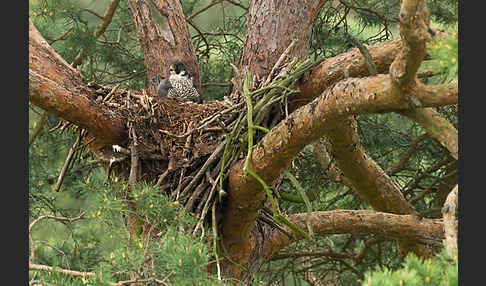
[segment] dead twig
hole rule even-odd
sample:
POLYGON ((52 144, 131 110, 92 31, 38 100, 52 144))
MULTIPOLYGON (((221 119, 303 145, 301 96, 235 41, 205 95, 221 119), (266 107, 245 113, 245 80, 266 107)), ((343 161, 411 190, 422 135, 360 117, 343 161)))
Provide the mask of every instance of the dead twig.
POLYGON ((183 195, 190 191, 191 189, 204 173, 209 166, 218 158, 226 143, 226 140, 225 140, 217 146, 215 150, 211 155, 206 161, 202 167, 201 167, 196 175, 191 181, 181 194, 182 195, 183 195))
MULTIPOLYGON (((110 0, 110 3, 103 17, 102 16, 103 21, 99 25, 94 33, 94 37, 97 38, 102 34, 103 34, 106 29, 111 22, 115 11, 119 4, 120 0, 110 0)), ((82 48, 71 64, 71 66, 75 68, 81 64, 86 56, 88 55, 88 53, 87 49, 83 48, 82 48)), ((86 11, 88 12, 92 12, 94 15, 101 16, 91 11, 86 11)))
POLYGON ((59 191, 63 181, 68 168, 72 160, 74 154, 77 149, 80 142, 85 133, 85 130, 83 129, 73 145, 70 149, 64 164, 62 168, 56 184, 53 190, 57 193, 59 191))
POLYGON ((90 272, 82 272, 70 270, 63 269, 58 267, 54 267, 43 265, 35 264, 31 264, 30 262, 29 266, 29 270, 33 270, 46 271, 52 272, 52 271, 63 274, 75 277, 87 278, 88 277, 94 277, 96 273, 90 272))
POLYGON ((47 111, 43 111, 39 120, 36 124, 36 126, 34 130, 32 135, 29 138, 29 147, 30 147, 37 137, 40 135, 41 131, 45 125, 47 117, 47 111))

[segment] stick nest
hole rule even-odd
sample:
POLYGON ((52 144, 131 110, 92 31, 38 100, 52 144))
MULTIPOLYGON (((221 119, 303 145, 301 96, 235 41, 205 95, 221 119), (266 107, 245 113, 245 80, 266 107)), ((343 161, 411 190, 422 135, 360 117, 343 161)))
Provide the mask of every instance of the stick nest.
POLYGON ((233 105, 221 101, 207 102, 202 104, 190 103, 178 103, 170 99, 149 96, 146 90, 136 92, 114 88, 110 89, 91 83, 94 99, 121 114, 126 119, 129 138, 119 146, 104 146, 104 156, 97 156, 108 165, 108 175, 111 169, 123 174, 127 178, 132 177, 135 168, 137 180, 141 179, 150 182, 155 182, 158 187, 178 200, 189 211, 195 214, 200 219, 193 233, 205 222, 212 221, 214 230, 214 209, 221 200, 222 191, 231 166, 246 156, 250 158, 252 142, 257 142, 270 129, 286 116, 286 98, 298 92, 294 85, 304 72, 308 71, 313 65, 307 61, 284 61, 284 54, 267 77, 262 79, 250 77, 247 71, 243 73, 235 69, 239 83, 231 98, 239 98, 233 105), (134 165, 134 154, 130 150, 135 150, 138 163, 134 165), (213 212, 207 212, 212 206, 213 212), (248 120, 249 113, 252 120, 248 120))

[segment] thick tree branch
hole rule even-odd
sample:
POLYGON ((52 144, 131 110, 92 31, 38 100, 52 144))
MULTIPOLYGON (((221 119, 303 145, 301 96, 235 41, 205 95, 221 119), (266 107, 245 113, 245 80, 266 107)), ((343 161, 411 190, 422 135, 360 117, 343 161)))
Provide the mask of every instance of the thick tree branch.
POLYGON ((88 96, 92 93, 84 82, 80 73, 74 69, 53 50, 42 37, 30 20, 29 22, 29 100, 34 104, 50 112, 81 127, 86 129, 101 142, 108 144, 113 144, 121 142, 125 137, 126 133, 122 118, 113 111, 102 105, 98 104, 88 96))
MULTIPOLYGON (((295 97, 295 107, 301 106, 312 100, 323 92, 327 88, 333 84, 345 78, 345 74, 348 73, 349 77, 361 77, 369 75, 367 63, 364 57, 358 49, 354 49, 349 52, 328 59, 319 65, 313 68, 310 74, 304 77, 303 82, 300 86, 301 94, 295 97)), ((377 44, 367 47, 377 71, 379 74, 387 72, 396 55, 397 51, 402 48, 403 44, 401 39, 391 41, 377 44)))
MULTIPOLYGON (((382 168, 371 158, 366 153, 360 142, 356 120, 351 115, 334 121, 330 124, 329 131, 326 132, 326 137, 330 140, 332 147, 332 153, 340 169, 353 186, 353 190, 365 201, 371 205, 375 210, 398 214, 417 214, 411 204, 407 202, 402 193, 382 168)), ((407 238, 403 238, 398 241, 401 253, 404 255, 411 250, 417 254, 423 256, 428 256, 431 254, 429 249, 406 239, 407 238)))
POLYGON ((457 160, 458 158, 458 133, 455 127, 447 120, 440 115, 435 109, 431 108, 426 108, 422 109, 418 109, 398 112, 401 114, 415 121, 423 126, 431 138, 435 139, 442 145, 449 150, 452 156, 457 160))
MULTIPOLYGON (((365 58, 358 49, 354 49, 349 52, 328 59, 312 69, 310 73, 303 78, 302 83, 299 87, 301 93, 292 99, 292 103, 293 109, 306 104, 322 93, 326 89, 337 82, 345 78, 346 73, 350 77, 362 77, 369 76, 368 64, 365 58)), ((376 45, 366 46, 376 68, 378 74, 388 73, 390 66, 398 55, 397 51, 404 49, 404 42, 401 38, 392 41, 375 44, 376 45)), ((417 89, 422 93, 450 93, 455 88, 457 94, 457 84, 453 84, 433 86, 428 86, 421 84, 417 89)), ((447 37, 447 34, 438 32, 434 37, 439 38, 447 37)))
MULTIPOLYGON (((254 148, 250 163, 250 169, 263 179, 267 184, 271 184, 288 165, 302 148, 321 137, 328 131, 332 121, 353 114, 364 114, 386 112, 409 109, 409 105, 402 92, 388 75, 379 75, 372 77, 357 79, 349 79, 338 83, 324 92, 312 102, 296 110, 271 130, 254 148)), ((223 217, 223 232, 225 245, 232 253, 237 261, 244 261, 249 258, 251 252, 247 240, 259 210, 263 206, 266 196, 262 186, 251 176, 243 176, 244 159, 233 166, 229 179, 229 201, 223 217)), ((392 202, 375 202, 380 209, 402 213, 406 213, 412 210, 410 206, 400 198, 392 202)), ((434 105, 438 103, 435 97, 431 99, 429 95, 417 94, 424 106, 434 105)), ((442 97, 441 105, 457 103, 457 94, 453 96, 442 97)), ((384 194, 385 198, 389 199, 388 194, 384 194)))
POLYGON ((400 191, 393 182, 377 163, 367 155, 363 147, 360 142, 356 121, 353 117, 346 117, 330 125, 329 129, 326 133, 326 137, 330 140, 334 157, 338 166, 342 170, 346 177, 352 184, 354 189, 364 201, 368 202, 374 209, 379 211, 400 214, 408 214, 415 213, 414 209, 405 199, 400 191))
POLYGON ((415 80, 417 71, 421 64, 426 54, 426 43, 431 37, 429 30, 429 22, 430 22, 428 9, 424 0, 403 0, 401 6, 399 17, 400 23, 400 32, 401 38, 404 42, 404 47, 400 49, 396 58, 390 67, 390 74, 396 83, 404 89, 408 89, 415 80))
MULTIPOLYGON (((441 240, 444 236, 442 220, 438 219, 420 219, 412 215, 401 215, 379 212, 368 210, 335 210, 331 211, 321 211, 312 213, 311 224, 316 235, 340 234, 359 233, 369 233, 377 235, 381 235, 386 238, 401 239, 406 238, 412 241, 424 239, 441 240)), ((269 260, 287 245, 303 238, 297 234, 292 239, 282 232, 276 231, 267 240, 264 255, 265 259, 269 260)), ((305 222, 307 213, 301 213, 288 216, 288 220, 300 227, 305 228, 305 222)), ((292 232, 289 228, 285 227, 287 231, 292 232)))

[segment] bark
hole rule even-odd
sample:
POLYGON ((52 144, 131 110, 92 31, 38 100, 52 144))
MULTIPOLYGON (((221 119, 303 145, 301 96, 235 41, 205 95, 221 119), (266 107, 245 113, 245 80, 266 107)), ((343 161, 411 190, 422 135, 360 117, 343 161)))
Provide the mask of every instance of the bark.
MULTIPOLYGON (((370 233, 384 236, 390 238, 400 239, 405 237, 410 240, 440 240, 444 237, 443 225, 441 219, 421 219, 412 215, 401 215, 379 212, 368 210, 335 210, 331 211, 320 211, 312 213, 311 222, 315 234, 319 235, 357 233, 370 233)), ((265 248, 265 259, 269 260, 282 249, 291 243, 303 238, 297 235, 292 239, 282 232, 276 230, 268 240, 268 247, 265 248)), ((306 217, 307 213, 293 214, 288 217, 289 221, 304 229, 306 228, 306 217)), ((287 228, 285 229, 290 232, 291 230, 287 228)))
MULTIPOLYGON (((133 15, 137 30, 137 36, 140 42, 146 65, 149 83, 152 77, 156 75, 167 77, 169 70, 169 65, 175 61, 180 61, 184 62, 186 69, 189 73, 196 80, 198 89, 201 89, 199 70, 194 49, 189 31, 185 19, 180 1, 176 0, 145 0, 141 1, 131 0, 129 2, 133 15)), ((153 95, 157 94, 154 86, 150 85, 149 89, 153 95)))
MULTIPOLYGON (((333 84, 345 78, 346 73, 351 77, 363 77, 369 75, 367 64, 364 57, 357 48, 351 51, 331 58, 312 69, 311 73, 304 78, 303 82, 299 87, 301 93, 295 97, 293 107, 296 108, 309 102, 322 93, 326 89, 333 84)), ((379 75, 380 74, 387 73, 391 64, 397 55, 397 51, 401 49, 403 45, 401 38, 388 42, 380 43, 367 47, 379 75)))
POLYGON ((251 74, 261 78, 269 73, 276 62, 282 53, 294 39, 298 40, 297 44, 290 55, 301 59, 307 56, 310 44, 312 29, 316 18, 319 14, 320 10, 327 0, 296 1, 298 0, 278 1, 255 0, 250 3, 245 42, 239 64, 240 69, 248 65, 251 74))
POLYGON ((448 254, 452 256, 457 255, 457 240, 458 222, 455 215, 458 202, 458 185, 453 189, 453 190, 448 196, 442 210, 443 217, 444 223, 444 232, 445 234, 444 245, 448 254))
MULTIPOLYGON (((334 126, 327 134, 334 148, 334 154, 337 162, 344 174, 353 184, 354 188, 364 200, 371 204, 375 209, 395 213, 409 214, 414 212, 413 208, 405 200, 398 189, 386 174, 372 159, 367 156, 359 142, 354 119, 349 117, 334 122, 334 126)), ((427 9, 424 2, 404 1, 402 6, 401 13, 401 41, 394 44, 401 46, 397 49, 386 49, 392 44, 378 46, 382 54, 387 55, 381 58, 376 58, 377 50, 375 45, 370 53, 380 72, 384 72, 391 58, 394 60, 390 68, 390 73, 395 85, 402 90, 403 96, 408 97, 418 90, 431 89, 416 80, 416 73, 426 52, 425 45, 430 36, 427 30, 429 22, 427 9), (395 59, 391 51, 396 54, 397 50, 399 51, 395 59)), ((348 54, 341 58, 337 57, 330 61, 328 66, 323 64, 315 68, 315 73, 323 74, 326 80, 308 80, 301 87, 303 93, 299 96, 303 99, 312 97, 316 91, 326 88, 332 81, 344 78, 345 74, 360 75, 368 73, 368 65, 363 55, 348 54), (337 61, 343 62, 347 60, 347 64, 342 64, 340 69, 337 61)), ((448 128, 446 133, 436 129, 438 134, 433 137, 438 138, 443 145, 455 147, 454 133, 448 128)), ((426 111, 418 110, 407 110, 405 114, 412 114, 416 117, 423 118, 426 111)), ((427 125, 435 127, 438 125, 447 126, 445 122, 436 122, 428 116, 427 125)), ((402 243, 402 253, 406 253, 408 246, 402 243)))
MULTIPOLYGON (((361 144, 357 130, 357 123, 353 116, 349 116, 334 121, 326 134, 332 145, 332 152, 337 164, 342 171, 353 186, 353 190, 359 194, 361 198, 372 206, 376 210, 390 213, 401 214, 417 214, 413 207, 405 198, 400 190, 381 167, 371 158, 366 153, 364 148, 361 144)), ((415 243, 403 236, 398 242, 401 254, 406 255, 410 250, 422 257, 429 257, 433 255, 431 249, 423 245, 415 243)))
POLYGON ((364 148, 361 144, 357 130, 357 124, 353 117, 347 117, 332 123, 326 133, 326 137, 330 140, 332 147, 331 153, 333 154, 337 164, 351 183, 354 189, 364 201, 368 202, 375 210, 385 212, 400 214, 411 214, 416 212, 412 206, 407 202, 398 188, 379 165, 371 158, 366 153, 364 148))
MULTIPOLYGON (((250 163, 250 168, 268 184, 272 184, 282 170, 286 168, 298 151, 307 144, 323 135, 327 121, 340 115, 374 112, 386 112, 410 108, 403 88, 395 83, 395 78, 380 75, 372 78, 360 79, 352 79, 338 83, 309 105, 297 110, 265 136, 255 148, 250 163), (383 103, 379 100, 387 98, 383 103), (380 97, 385 94, 390 96, 380 97), (321 105, 325 101, 327 105, 321 105)), ((225 246, 233 260, 243 264, 249 261, 253 249, 249 237, 259 210, 263 206, 266 196, 261 186, 253 177, 243 177, 243 161, 239 161, 231 170, 229 181, 230 199, 224 215, 222 232, 225 246)), ((253 1, 249 11, 248 28, 243 52, 240 59, 240 69, 249 65, 251 73, 261 79, 268 74, 279 56, 292 40, 291 32, 296 31, 305 36, 308 31, 305 23, 300 23, 297 31, 294 23, 298 23, 293 19, 287 19, 288 26, 282 28, 278 19, 281 14, 265 15, 268 10, 272 11, 275 7, 262 1, 253 1), (272 35, 279 35, 282 44, 279 46, 272 35), (273 54, 277 49, 279 53, 273 54)), ((302 86, 301 98, 312 98, 319 94, 328 86, 344 76, 346 69, 353 74, 367 75, 367 62, 356 53, 347 55, 346 61, 342 58, 336 58, 332 61, 328 61, 315 69, 311 80, 307 79, 302 86), (327 79, 322 79, 325 73, 327 79), (349 64, 340 64, 345 61, 349 64)), ((371 53, 379 72, 386 71, 403 41, 396 41, 391 44, 378 46, 371 53)), ((456 91, 450 90, 442 93, 436 98, 444 104, 456 102, 457 86, 456 91)), ((399 213, 410 213, 414 210, 401 198, 389 204, 399 208, 394 210, 399 213)), ((415 95, 426 101, 434 100, 428 96, 424 96, 424 87, 415 85, 415 95)), ((299 48, 293 50, 292 56, 300 57, 308 50, 304 40, 299 48)), ((411 54, 418 56, 426 49, 419 47, 403 53, 403 57, 409 59, 411 54)), ((415 39, 407 34, 406 43, 415 44, 415 39)), ((404 68, 413 73, 413 68, 410 64, 404 68)), ((391 208, 384 203, 380 203, 385 210, 391 208)), ((237 278, 240 270, 232 269, 237 278)), ((427 106, 431 102, 420 101, 427 106)), ((280 13, 285 7, 278 7, 280 13)), ((399 65, 395 68, 403 68, 404 65, 399 65)), ((399 198, 399 193, 395 193, 399 198)))
MULTIPOLYGON (((370 75, 368 70, 367 63, 364 57, 358 49, 353 49, 352 51, 330 58, 312 69, 308 75, 305 75, 299 88, 301 93, 292 100, 291 110, 295 109, 306 104, 312 100, 333 84, 343 79, 347 76, 351 78, 356 77, 364 77, 370 75)), ((388 73, 391 65, 398 55, 397 51, 401 50, 404 46, 403 39, 397 39, 392 41, 380 43, 367 47, 377 71, 378 74, 388 73)), ((437 92, 444 92, 443 88, 452 88, 452 85, 447 85, 428 86, 421 84, 420 89, 424 92, 436 93, 437 92)), ((435 38, 443 38, 448 34, 441 32, 436 32, 435 38)))
POLYGON ((423 109, 411 110, 399 112, 404 115, 422 125, 425 129, 431 138, 435 139, 442 145, 449 150, 452 156, 457 160, 458 158, 458 133, 455 127, 448 121, 439 114, 435 109, 429 108, 425 108, 423 109))
POLYGON ((429 30, 430 16, 426 5, 425 0, 404 0, 402 2, 399 16, 400 26, 400 32, 401 38, 404 42, 404 47, 400 49, 396 58, 390 67, 390 74, 398 86, 406 90, 415 83, 417 71, 421 64, 426 54, 426 43, 431 37, 429 30))
POLYGON ((329 152, 330 144, 329 142, 316 141, 312 144, 314 148, 314 153, 325 174, 331 179, 336 182, 339 182, 352 189, 353 187, 351 182, 345 177, 343 173, 333 161, 329 152))
POLYGON ((94 99, 90 96, 91 93, 79 72, 73 68, 53 50, 34 26, 29 20, 29 100, 37 106, 79 126, 86 129, 101 142, 108 144, 115 144, 121 142, 126 137, 125 128, 123 120, 120 115, 105 107, 96 103, 94 99))
MULTIPOLYGON (((248 12, 247 29, 243 47, 239 62, 239 70, 242 71, 246 65, 249 69, 250 73, 258 79, 262 79, 269 74, 271 70, 282 54, 294 39, 298 41, 289 54, 290 57, 295 57, 302 59, 308 55, 313 25, 322 7, 328 0, 321 0, 299 1, 298 0, 278 1, 255 0, 251 2, 248 12)), ((232 99, 238 102, 242 99, 236 98, 232 99)), ((233 92, 233 96, 238 95, 233 92)))
MULTIPOLYGON (((353 114, 364 114, 386 112, 409 109, 409 105, 401 90, 387 74, 358 79, 354 78, 342 81, 327 90, 320 96, 312 102, 296 110, 276 126, 254 147, 249 168, 270 185, 289 164, 301 149, 324 135, 332 125, 331 122, 353 114)), ((233 166, 229 179, 229 200, 223 215, 222 233, 225 247, 233 260, 241 264, 247 263, 253 251, 249 237, 258 213, 266 198, 265 192, 257 180, 250 176, 244 177, 243 173, 244 159, 233 166)), ((417 96, 425 107, 434 106, 440 101, 442 106, 457 103, 457 93, 435 94, 432 99, 427 93, 417 92, 417 96)), ((388 210, 395 204, 400 207, 397 213, 402 213, 412 209, 396 201, 388 203, 384 202, 379 204, 388 210)), ((233 269, 237 277, 241 269, 233 269)), ((398 194, 390 195, 386 194, 387 199, 398 194)))

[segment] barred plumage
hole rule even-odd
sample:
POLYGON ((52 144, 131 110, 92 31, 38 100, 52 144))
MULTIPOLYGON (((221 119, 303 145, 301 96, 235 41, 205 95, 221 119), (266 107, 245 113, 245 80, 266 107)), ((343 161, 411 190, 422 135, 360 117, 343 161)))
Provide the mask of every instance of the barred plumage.
POLYGON ((196 88, 196 85, 193 79, 187 72, 182 62, 175 62, 170 65, 169 72, 169 78, 166 78, 157 76, 153 77, 151 81, 154 86, 156 86, 157 90, 159 96, 173 99, 182 102, 192 101, 198 103, 202 103, 202 98, 196 88))
POLYGON ((169 76, 169 81, 173 88, 168 90, 168 97, 175 99, 179 101, 189 101, 200 102, 200 96, 197 90, 194 86, 193 80, 187 76, 178 74, 173 74, 169 76))

